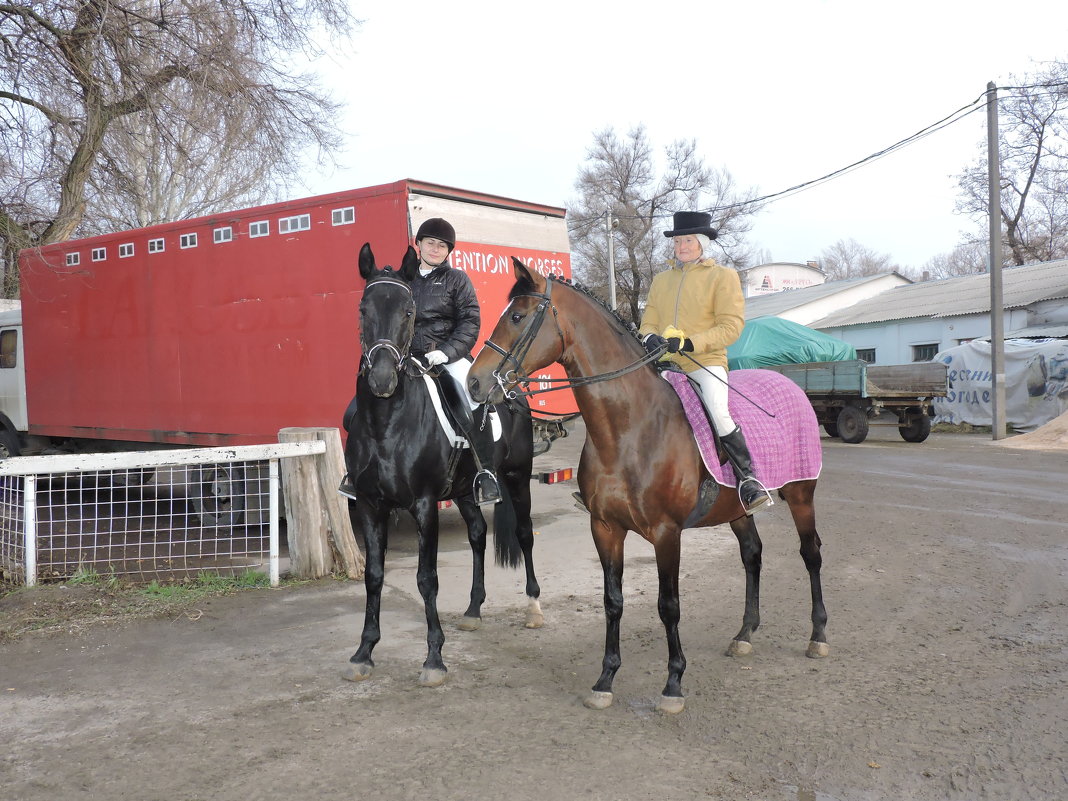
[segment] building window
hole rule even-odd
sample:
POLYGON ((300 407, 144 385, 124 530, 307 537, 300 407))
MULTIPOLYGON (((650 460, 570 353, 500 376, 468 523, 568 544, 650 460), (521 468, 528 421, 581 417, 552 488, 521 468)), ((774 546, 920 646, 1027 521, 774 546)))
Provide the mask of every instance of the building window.
POLYGON ((260 221, 249 224, 249 237, 254 238, 268 236, 269 234, 269 221, 260 221))
POLYGON ((17 365, 17 355, 18 333, 17 329, 9 329, 0 333, 0 368, 15 368, 17 365))
POLYGON ((106 248, 102 247, 100 248, 93 248, 91 254, 92 261, 96 262, 106 260, 106 248))
POLYGON ((355 211, 354 206, 332 210, 332 224, 334 226, 354 223, 355 219, 355 211))
POLYGON ((279 229, 279 233, 283 234, 310 229, 310 214, 304 214, 302 215, 279 219, 278 223, 279 229))
POLYGON ((71 253, 66 253, 66 266, 77 266, 80 262, 80 253, 76 252, 71 253))
POLYGON ((163 238, 156 238, 148 240, 148 250, 149 254, 163 252, 165 249, 165 243, 163 238))
POLYGON ((232 227, 222 227, 214 229, 214 243, 218 244, 232 241, 233 239, 232 227))
POLYGON ((119 257, 122 258, 132 257, 135 251, 133 243, 124 243, 119 246, 119 257))
POLYGON ((198 241, 198 233, 188 233, 180 235, 180 248, 183 249, 193 248, 197 247, 198 241))
POLYGON ((875 363, 876 357, 876 349, 872 348, 868 349, 858 349, 856 350, 857 358, 871 364, 875 363))
POLYGON ((912 348, 913 362, 923 362, 932 361, 935 357, 938 351, 938 343, 931 344, 913 345, 912 348))

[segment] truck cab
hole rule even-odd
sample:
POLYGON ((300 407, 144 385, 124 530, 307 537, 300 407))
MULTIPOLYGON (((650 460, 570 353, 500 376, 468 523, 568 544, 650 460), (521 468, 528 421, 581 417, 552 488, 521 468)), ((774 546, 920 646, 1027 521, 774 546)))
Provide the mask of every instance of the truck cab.
POLYGON ((20 434, 26 432, 28 425, 25 372, 23 348, 21 307, 0 311, 0 458, 18 455, 22 452, 20 434))

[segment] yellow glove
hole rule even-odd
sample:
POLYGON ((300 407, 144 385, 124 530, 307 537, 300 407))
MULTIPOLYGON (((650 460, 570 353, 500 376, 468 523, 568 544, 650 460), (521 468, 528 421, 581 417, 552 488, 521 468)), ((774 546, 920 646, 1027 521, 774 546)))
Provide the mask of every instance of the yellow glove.
POLYGON ((664 331, 662 335, 665 339, 678 338, 679 340, 684 342, 687 338, 686 334, 681 330, 673 326, 669 325, 664 331))

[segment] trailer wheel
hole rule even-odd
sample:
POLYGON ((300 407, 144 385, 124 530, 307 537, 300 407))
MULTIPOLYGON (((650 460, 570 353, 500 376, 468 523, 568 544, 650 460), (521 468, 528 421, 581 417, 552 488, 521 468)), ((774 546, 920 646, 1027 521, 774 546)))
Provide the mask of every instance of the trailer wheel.
POLYGON ((831 437, 839 437, 839 432, 838 426, 836 420, 826 419, 822 423, 823 427, 828 435, 831 437))
POLYGON ((910 412, 903 416, 907 422, 901 423, 898 428, 900 434, 905 441, 919 443, 927 439, 931 432, 932 423, 930 417, 920 411, 914 412, 910 412))
POLYGON ((243 467, 231 465, 218 465, 196 471, 193 492, 191 498, 193 506, 204 525, 226 527, 238 525, 244 521, 246 501, 245 476, 243 467))
POLYGON ((19 441, 17 434, 5 427, 0 427, 0 459, 20 455, 21 451, 19 441))
POLYGON ((856 406, 844 406, 839 413, 836 425, 841 439, 846 443, 855 444, 863 442, 868 433, 869 423, 866 411, 856 406))

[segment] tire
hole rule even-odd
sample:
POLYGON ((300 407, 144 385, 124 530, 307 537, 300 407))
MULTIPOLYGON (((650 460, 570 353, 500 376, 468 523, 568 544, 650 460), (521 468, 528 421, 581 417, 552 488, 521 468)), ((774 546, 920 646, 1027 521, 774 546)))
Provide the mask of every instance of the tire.
POLYGON ((244 467, 222 464, 210 467, 198 469, 195 474, 191 499, 194 508, 204 525, 211 526, 229 527, 241 524, 245 518, 246 493, 244 467))
POLYGON ((863 442, 868 433, 869 423, 866 411, 856 406, 844 406, 839 414, 836 425, 841 439, 846 443, 855 444, 863 442))
POLYGON ((898 429, 901 436, 905 441, 917 443, 925 441, 931 433, 932 422, 929 416, 921 412, 911 412, 905 415, 907 422, 899 425, 898 429))
POLYGON ((18 434, 4 427, 0 427, 0 459, 20 455, 21 451, 18 434))
POLYGON ((839 437, 839 432, 838 426, 836 420, 829 419, 825 419, 822 423, 824 429, 830 437, 839 437))

